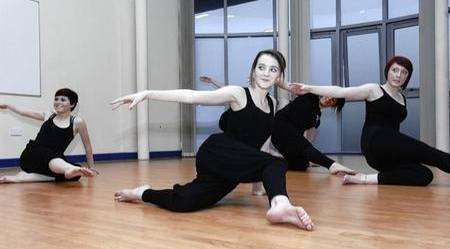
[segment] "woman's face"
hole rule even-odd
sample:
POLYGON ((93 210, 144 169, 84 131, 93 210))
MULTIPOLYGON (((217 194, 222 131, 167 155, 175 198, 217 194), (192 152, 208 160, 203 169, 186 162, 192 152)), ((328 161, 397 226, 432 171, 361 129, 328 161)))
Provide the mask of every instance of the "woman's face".
POLYGON ((326 96, 324 96, 320 98, 319 102, 321 107, 326 108, 331 107, 335 107, 337 104, 337 99, 332 97, 326 96))
POLYGON ((276 81, 278 81, 281 74, 279 65, 276 59, 270 55, 264 54, 258 58, 256 66, 254 70, 253 77, 253 83, 257 86, 263 89, 268 89, 274 85, 276 81))
POLYGON ((71 107, 72 109, 74 105, 71 105, 70 102, 69 98, 66 96, 55 96, 54 101, 54 109, 57 114, 62 114, 64 113, 71 112, 71 107))
POLYGON ((388 72, 388 75, 387 80, 389 85, 396 87, 402 87, 405 82, 409 74, 408 70, 404 67, 396 63, 394 63, 390 68, 388 72))

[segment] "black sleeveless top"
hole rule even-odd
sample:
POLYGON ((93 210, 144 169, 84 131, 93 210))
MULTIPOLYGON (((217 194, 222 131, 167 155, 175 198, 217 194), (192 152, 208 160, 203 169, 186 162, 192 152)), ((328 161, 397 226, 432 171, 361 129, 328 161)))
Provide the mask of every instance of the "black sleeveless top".
POLYGON ((274 109, 271 97, 267 94, 266 98, 267 98, 270 109, 270 113, 266 113, 257 107, 252 100, 249 89, 246 86, 244 89, 246 94, 247 102, 245 107, 238 111, 234 111, 230 108, 222 114, 219 124, 224 133, 245 144, 258 149, 263 145, 270 135, 274 116, 274 109))
POLYGON ((364 126, 364 128, 375 126, 394 129, 394 130, 399 131, 400 123, 407 117, 406 101, 404 95, 403 97, 405 105, 402 105, 395 100, 380 86, 380 87, 383 92, 383 96, 375 100, 370 102, 366 100, 366 116, 364 126))
POLYGON ((282 121, 292 124, 302 135, 305 130, 312 128, 318 128, 320 124, 320 120, 321 112, 319 105, 319 96, 310 93, 296 97, 292 102, 291 102, 282 109, 277 112, 275 116, 275 122, 282 121))
POLYGON ((74 137, 73 130, 74 116, 70 116, 70 125, 66 128, 61 128, 55 125, 53 121, 56 115, 52 114, 48 120, 43 123, 37 136, 34 142, 34 145, 41 146, 49 149, 58 154, 63 154, 73 139, 74 137))

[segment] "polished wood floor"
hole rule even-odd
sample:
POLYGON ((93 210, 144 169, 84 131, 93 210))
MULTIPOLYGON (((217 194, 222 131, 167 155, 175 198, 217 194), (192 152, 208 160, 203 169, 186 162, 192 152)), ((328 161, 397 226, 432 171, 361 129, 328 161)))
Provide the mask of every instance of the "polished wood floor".
MULTIPOLYGON (((295 204, 304 206, 316 224, 316 231, 308 232, 286 225, 271 225, 264 219, 268 204, 266 197, 255 197, 250 195, 250 185, 241 185, 214 208, 192 213, 172 213, 150 205, 114 202, 113 195, 115 190, 147 183, 156 188, 170 187, 173 183, 186 183, 194 177, 193 159, 177 160, 155 160, 142 162, 130 161, 98 164, 101 175, 95 179, 83 180, 78 183, 56 184, 52 183, 0 184, 0 248, 7 248, 397 248, 450 248, 450 177, 439 173, 430 187, 365 186, 341 186, 339 177, 330 177, 322 168, 313 168, 305 173, 289 172, 287 178, 290 197, 295 204)), ((360 157, 339 158, 354 165, 361 164, 360 157)), ((0 170, 0 173, 10 173, 16 169, 0 170)), ((363 166, 363 171, 369 170, 363 166)))

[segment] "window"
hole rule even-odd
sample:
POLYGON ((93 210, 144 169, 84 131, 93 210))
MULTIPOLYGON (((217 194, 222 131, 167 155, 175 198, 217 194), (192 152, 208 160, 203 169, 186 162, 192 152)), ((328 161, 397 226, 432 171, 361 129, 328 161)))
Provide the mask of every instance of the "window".
MULTIPOLYGON (((232 84, 247 86, 250 69, 253 59, 257 52, 263 49, 274 48, 275 38, 273 33, 275 21, 274 11, 276 0, 194 0, 195 11, 196 45, 196 66, 196 90, 213 90, 211 86, 206 85, 198 80, 199 76, 204 75, 212 76, 227 85, 232 84)), ((196 106, 196 118, 197 148, 211 134, 219 131, 218 122, 221 114, 227 107, 196 106)))
POLYGON ((358 1, 352 0, 341 0, 341 5, 342 25, 347 25, 368 22, 382 20, 382 0, 362 0, 358 1))
MULTIPOLYGON (((224 41, 222 38, 202 38, 200 39, 196 39, 195 44, 195 53, 196 65, 195 69, 196 89, 201 90, 212 90, 212 87, 198 80, 201 75, 208 75, 224 83, 224 51, 223 53, 224 41)), ((221 114, 225 108, 224 106, 196 106, 196 144, 198 148, 203 141, 211 134, 219 131, 218 122, 221 114)))
POLYGON ((273 14, 273 1, 271 0, 243 1, 241 0, 228 0, 228 12, 227 16, 228 24, 228 33, 238 33, 261 32, 273 32, 273 21, 274 23, 273 14))
POLYGON ((405 16, 414 14, 418 14, 419 4, 419 0, 389 0, 388 3, 388 10, 389 18, 393 18, 405 16))
MULTIPOLYGON (((414 137, 419 138, 419 109, 420 104, 419 91, 420 79, 419 75, 418 40, 418 16, 419 0, 313 0, 310 5, 311 21, 311 84, 327 84, 332 83, 341 86, 357 86, 364 83, 381 83, 385 81, 383 72, 386 60, 397 54, 406 56, 413 62, 414 70, 408 89, 414 89, 407 92, 409 116, 403 123, 402 131, 414 137), (332 52, 331 63, 328 56, 332 52), (325 65, 321 69, 320 65, 325 65)), ((319 133, 315 145, 326 152, 343 152, 347 153, 360 152, 360 136, 365 116, 365 106, 363 101, 348 101, 345 106, 341 115, 323 113, 321 128, 326 127, 331 133, 322 129, 319 133), (326 134, 323 142, 320 137, 322 132, 326 134), (335 138, 339 145, 335 145, 335 138)))
POLYGON ((310 2, 310 24, 311 28, 317 28, 332 27, 336 26, 336 0, 315 0, 310 2))
POLYGON ((380 62, 379 39, 378 31, 377 33, 372 33, 347 36, 347 53, 346 57, 348 58, 348 86, 356 86, 367 83, 380 82, 380 62))

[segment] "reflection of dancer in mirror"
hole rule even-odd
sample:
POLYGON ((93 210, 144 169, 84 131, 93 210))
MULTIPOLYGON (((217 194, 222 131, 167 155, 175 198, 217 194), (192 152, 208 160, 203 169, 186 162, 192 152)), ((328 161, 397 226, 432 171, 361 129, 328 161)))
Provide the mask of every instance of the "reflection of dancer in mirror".
POLYGON ((22 116, 46 122, 43 123, 35 140, 30 140, 20 158, 20 166, 22 171, 15 175, 4 175, 0 176, 0 183, 14 183, 33 182, 56 181, 76 181, 82 176, 90 177, 94 176, 96 172, 93 168, 94 164, 92 149, 85 121, 79 117, 70 115, 78 102, 78 95, 68 88, 58 90, 55 94, 54 105, 54 113, 49 114, 42 112, 21 109, 13 105, 5 104, 0 104, 0 109, 7 109, 22 116), (68 162, 63 154, 74 137, 78 133, 80 134, 86 153, 88 168, 80 167, 68 162))
POLYGON ((413 66, 409 59, 399 56, 395 56, 386 64, 384 73, 387 80, 385 84, 366 84, 356 87, 343 88, 335 86, 314 86, 303 84, 291 84, 291 90, 297 94, 310 93, 354 100, 366 100, 366 116, 361 138, 361 149, 369 165, 380 172, 376 174, 359 174, 352 176, 348 175, 344 177, 344 184, 383 184, 425 186, 433 180, 433 174, 424 164, 436 167, 450 174, 450 155, 434 148, 424 143, 399 132, 400 123, 407 117, 406 100, 402 92, 407 86, 413 71, 413 66))
MULTIPOLYGON (((289 170, 294 170, 305 171, 311 162, 328 168, 331 174, 355 174, 354 171, 334 161, 320 152, 311 144, 312 137, 307 134, 315 133, 315 129, 319 126, 320 122, 321 109, 326 108, 335 108, 339 112, 343 107, 345 100, 341 98, 321 97, 311 94, 306 94, 298 97, 276 113, 273 126, 271 137, 263 146, 262 150, 266 151, 269 150, 271 154, 285 158, 288 163, 289 170)), ((210 77, 205 76, 201 76, 200 80, 220 88, 222 83, 210 77)), ((222 114, 219 124, 221 129, 226 131, 227 119, 230 109, 222 114)))
POLYGON ((259 149, 269 137, 274 113, 274 100, 268 94, 272 86, 284 76, 285 61, 281 53, 274 50, 265 50, 258 53, 253 63, 251 71, 251 82, 249 87, 228 86, 212 91, 179 90, 157 91, 149 90, 119 98, 111 103, 120 105, 129 104, 129 109, 146 99, 208 105, 223 105, 228 103, 232 111, 229 116, 227 132, 210 135, 200 147, 196 156, 196 163, 197 177, 191 182, 184 185, 175 184, 173 189, 156 190, 152 189, 147 185, 132 189, 121 190, 115 194, 115 199, 119 201, 144 201, 175 212, 186 212, 199 210, 213 206, 236 187, 240 183, 246 183, 262 181, 267 192, 270 206, 266 216, 271 223, 289 223, 303 229, 312 230, 313 224, 309 216, 302 207, 293 206, 287 196, 285 175, 287 167, 284 162, 259 149))

